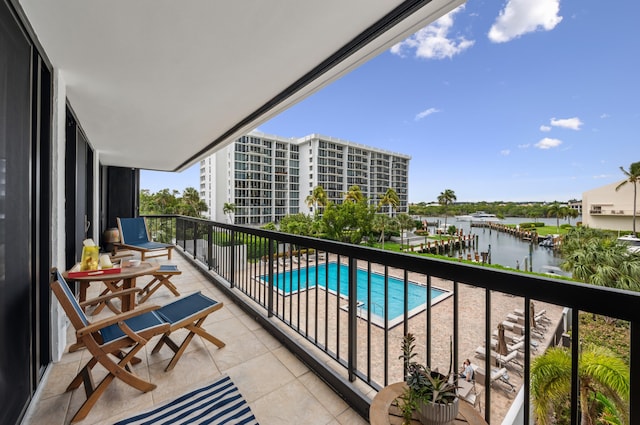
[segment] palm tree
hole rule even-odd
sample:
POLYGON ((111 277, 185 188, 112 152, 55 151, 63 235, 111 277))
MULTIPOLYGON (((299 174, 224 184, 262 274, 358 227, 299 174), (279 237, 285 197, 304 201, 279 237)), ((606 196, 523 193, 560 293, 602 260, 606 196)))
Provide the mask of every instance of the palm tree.
POLYGON ((324 207, 327 205, 328 201, 327 195, 322 186, 317 186, 313 189, 312 194, 306 197, 306 202, 309 207, 314 206, 314 215, 318 215, 318 207, 320 206, 324 207))
POLYGON ((201 212, 206 212, 208 208, 206 202, 200 199, 199 193, 194 187, 188 187, 184 189, 183 194, 181 200, 181 212, 182 214, 194 217, 201 217, 201 212))
MULTIPOLYGON (((578 363, 578 374, 580 393, 581 425, 592 425, 596 423, 598 406, 598 394, 605 397, 615 405, 623 423, 628 423, 626 416, 630 388, 629 367, 607 348, 591 345, 585 345, 582 350, 578 363)), ((531 366, 531 391, 534 407, 534 414, 538 424, 543 425, 548 424, 554 408, 565 404, 571 392, 571 354, 568 349, 555 347, 550 349, 544 354, 534 359, 531 366)))
POLYGON ((623 181, 616 187, 616 192, 622 187, 629 183, 633 184, 633 229, 632 234, 635 238, 636 234, 636 220, 637 198, 637 183, 640 182, 640 162, 636 162, 631 164, 628 171, 621 166, 620 165, 620 170, 624 173, 627 179, 623 181))
POLYGON ((400 203, 400 200, 396 192, 393 188, 388 188, 385 193, 381 198, 378 204, 378 208, 387 205, 389 206, 389 216, 392 217, 392 210, 396 209, 400 203))
MULTIPOLYGON (((384 195, 380 198, 377 209, 381 209, 385 205, 389 205, 389 218, 393 217, 392 216, 392 210, 396 209, 400 202, 399 198, 397 194, 394 189, 388 188, 384 195)), ((385 226, 389 220, 382 220, 378 220, 377 225, 381 227, 381 233, 382 249, 384 249, 384 242, 385 238, 384 234, 385 226)))
POLYGON ((568 223, 571 224, 570 222, 571 218, 577 218, 580 214, 578 210, 571 208, 569 208, 567 212, 567 215, 568 223))
POLYGON ((558 202, 554 202, 556 203, 551 204, 547 210, 547 217, 555 217, 557 222, 557 230, 559 234, 559 220, 561 217, 565 218, 569 209, 568 207, 560 205, 558 202))
POLYGON ((376 214, 373 221, 372 226, 375 231, 380 231, 381 233, 380 242, 381 240, 381 249, 385 250, 384 249, 385 237, 385 229, 393 226, 397 221, 396 219, 383 214, 376 214))
POLYGON ((235 204, 231 203, 224 203, 223 208, 223 213, 228 216, 229 223, 233 222, 232 218, 232 214, 235 212, 236 208, 235 204))
POLYGON ((403 236, 404 238, 404 231, 405 229, 410 230, 414 224, 414 220, 407 214, 403 213, 398 215, 398 222, 400 230, 401 240, 401 248, 404 242, 403 236))
POLYGON ((365 200, 365 197, 360 188, 358 185, 352 185, 354 186, 350 186, 348 192, 344 194, 345 200, 346 201, 351 201, 355 203, 358 203, 365 200))
POLYGON ((457 198, 454 191, 450 189, 445 189, 438 197, 438 202, 439 204, 444 206, 445 208, 445 229, 447 226, 447 206, 457 200, 457 198))
POLYGON ((640 255, 629 253, 624 245, 618 243, 614 240, 606 237, 601 230, 582 227, 578 227, 570 230, 564 238, 561 246, 563 261, 562 268, 572 273, 573 278, 585 283, 596 285, 636 291, 640 291, 640 255))

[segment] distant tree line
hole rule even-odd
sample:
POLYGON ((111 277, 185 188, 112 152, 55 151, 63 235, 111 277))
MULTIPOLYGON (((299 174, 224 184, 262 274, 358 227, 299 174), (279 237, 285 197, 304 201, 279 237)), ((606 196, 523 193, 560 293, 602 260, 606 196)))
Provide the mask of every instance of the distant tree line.
POLYGON ((202 213, 207 212, 208 208, 206 203, 201 199, 197 190, 192 187, 187 187, 180 195, 179 191, 166 188, 154 193, 147 189, 142 189, 140 193, 140 215, 178 214, 193 217, 202 217, 202 213))
MULTIPOLYGON (((513 202, 445 202, 445 198, 451 199, 451 195, 444 198, 439 197, 439 204, 427 204, 426 202, 414 203, 409 205, 409 214, 414 215, 428 217, 434 217, 451 216, 472 214, 477 211, 482 211, 494 214, 500 218, 509 217, 524 217, 529 218, 535 221, 540 218, 550 217, 557 218, 576 218, 579 214, 577 210, 568 207, 566 203, 557 202, 549 203, 533 203, 525 204, 513 202)), ((577 202, 575 199, 568 202, 577 202)), ((447 195, 446 190, 442 195, 447 195)))

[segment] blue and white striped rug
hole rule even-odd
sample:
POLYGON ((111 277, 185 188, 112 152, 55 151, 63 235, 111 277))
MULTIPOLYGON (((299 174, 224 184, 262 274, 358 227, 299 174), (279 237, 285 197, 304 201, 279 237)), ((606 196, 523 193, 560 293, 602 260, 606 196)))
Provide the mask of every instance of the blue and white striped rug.
POLYGON ((258 425, 255 417, 235 385, 228 376, 224 375, 211 384, 193 391, 163 405, 154 408, 146 412, 118 422, 113 425, 174 424, 207 424, 218 425, 222 424, 237 425, 241 424, 258 425))

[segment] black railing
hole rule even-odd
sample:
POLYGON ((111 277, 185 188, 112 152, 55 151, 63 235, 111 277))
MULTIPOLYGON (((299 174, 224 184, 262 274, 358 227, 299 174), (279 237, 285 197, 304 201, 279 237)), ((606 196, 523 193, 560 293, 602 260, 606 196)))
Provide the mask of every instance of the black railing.
MULTIPOLYGON (((498 323, 503 322, 505 312, 520 310, 522 323, 531 323, 530 303, 548 308, 554 323, 548 325, 546 340, 557 342, 563 338, 565 320, 572 323, 571 335, 572 369, 571 424, 579 423, 577 362, 580 337, 578 312, 587 312, 630 322, 630 423, 640 423, 640 294, 521 273, 502 271, 486 267, 392 252, 330 241, 238 226, 181 216, 148 216, 151 231, 163 236, 175 231, 171 239, 202 268, 213 272, 214 281, 248 312, 328 383, 363 417, 368 418, 369 399, 351 383, 359 379, 376 390, 403 379, 399 357, 401 337, 408 332, 415 334, 423 363, 446 370, 449 365, 449 339, 453 341, 453 365, 460 365, 462 357, 472 356, 471 345, 489 347, 498 323), (344 374, 326 365, 326 360, 309 347, 309 343, 344 367, 344 374), (282 330, 283 323, 307 341, 302 343, 282 330), (438 304, 432 305, 430 296, 437 289, 441 291, 438 304)), ((524 351, 519 365, 506 364, 515 376, 520 375, 524 391, 523 417, 530 424, 529 377, 532 350, 541 343, 543 332, 523 325, 524 351)), ((498 386, 485 385, 484 406, 492 406, 491 399, 500 395, 498 386)), ((479 363, 488 372, 494 366, 489 354, 479 363)), ((491 423, 492 408, 484 408, 486 422, 491 423)))

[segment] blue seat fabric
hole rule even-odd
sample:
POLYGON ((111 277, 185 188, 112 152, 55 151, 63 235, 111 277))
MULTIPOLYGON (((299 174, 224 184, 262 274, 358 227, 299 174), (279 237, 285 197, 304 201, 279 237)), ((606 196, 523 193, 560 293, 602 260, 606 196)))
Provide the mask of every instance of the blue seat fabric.
MULTIPOLYGON (((157 315, 155 311, 153 311, 125 320, 125 323, 136 333, 140 331, 164 324, 165 322, 162 318, 157 315)), ((100 331, 104 344, 125 336, 125 334, 117 324, 114 324, 104 328, 100 331)))
MULTIPOLYGON (((183 320, 205 309, 217 304, 218 302, 207 297, 198 292, 185 297, 166 305, 160 309, 125 320, 125 323, 135 332, 166 323, 172 324, 183 320)), ((125 334, 117 324, 103 328, 100 332, 105 343, 106 343, 125 336, 125 334)))
POLYGON ((120 218, 120 224, 122 231, 122 240, 124 244, 131 245, 150 250, 165 248, 173 245, 150 241, 149 242, 147 230, 144 218, 140 217, 134 218, 120 218))
POLYGON ((219 303, 207 297, 198 292, 190 295, 168 304, 156 311, 158 315, 164 319, 168 323, 173 324, 214 305, 219 303))

